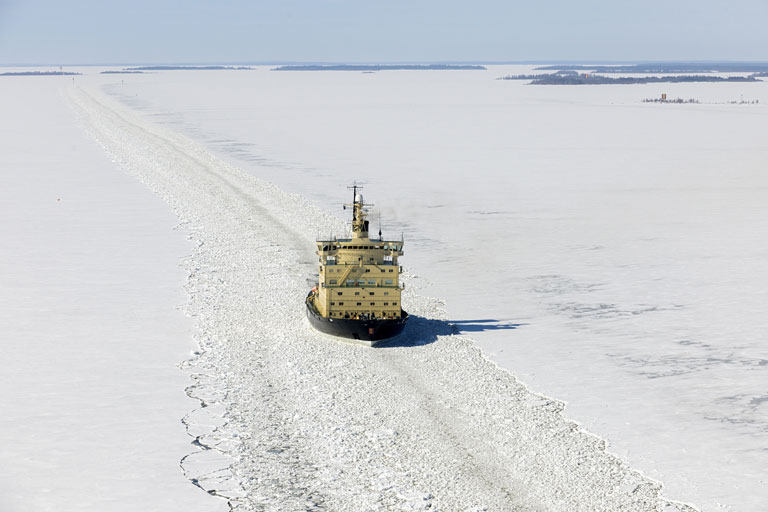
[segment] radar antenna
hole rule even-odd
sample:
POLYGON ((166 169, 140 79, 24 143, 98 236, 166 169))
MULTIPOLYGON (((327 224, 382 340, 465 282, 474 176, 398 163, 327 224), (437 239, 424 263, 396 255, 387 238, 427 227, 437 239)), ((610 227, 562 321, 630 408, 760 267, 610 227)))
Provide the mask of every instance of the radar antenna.
POLYGON ((368 239, 368 233, 369 223, 366 219, 368 208, 374 206, 371 204, 365 203, 363 196, 359 192, 363 187, 355 181, 352 186, 346 188, 353 190, 353 203, 345 205, 345 210, 347 206, 352 208, 353 212, 352 227, 353 237, 356 238, 368 239))
MULTIPOLYGON (((353 200, 352 204, 353 214, 353 225, 358 219, 358 211, 355 205, 357 205, 358 189, 362 190, 363 189, 362 185, 357 184, 357 182, 355 179, 352 186, 348 186, 347 188, 353 191, 353 200)), ((361 203, 362 205, 362 200, 361 203)))

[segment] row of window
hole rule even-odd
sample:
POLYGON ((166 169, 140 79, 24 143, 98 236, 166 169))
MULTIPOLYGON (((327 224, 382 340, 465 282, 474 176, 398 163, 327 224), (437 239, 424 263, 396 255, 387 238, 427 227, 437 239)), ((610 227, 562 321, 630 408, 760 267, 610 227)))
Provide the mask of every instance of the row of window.
MULTIPOLYGON (((355 296, 359 296, 360 294, 361 293, 357 291, 353 293, 355 296)), ((374 294, 375 296, 375 292, 371 291, 370 290, 369 295, 373 296, 374 294)), ((338 297, 343 295, 343 292, 337 292, 338 297)), ((389 292, 383 292, 384 297, 389 295, 389 292)))
MULTIPOLYGON (((361 285, 366 285, 366 281, 364 280, 347 280, 347 285, 350 286, 354 286, 356 282, 358 286, 361 285)), ((328 281, 330 285, 334 285, 338 284, 338 280, 332 279, 328 281)), ((367 283, 369 285, 377 285, 376 280, 368 280, 367 283)))
POLYGON ((348 246, 340 245, 342 246, 330 245, 331 246, 325 245, 322 248, 323 251, 342 249, 361 250, 379 249, 400 251, 401 246, 397 245, 388 245, 378 246, 380 245, 372 246, 374 245, 366 246, 348 246))
MULTIPOLYGON (((345 302, 341 302, 335 303, 337 302, 330 302, 331 306, 340 305, 338 306, 343 306, 345 302)), ((388 302, 383 302, 382 306, 388 306, 391 304, 388 302)), ((370 302, 370 306, 375 306, 377 302, 370 302)), ((391 303, 393 307, 394 306, 398 306, 396 301, 391 303)), ((356 305, 358 306, 362 306, 362 302, 357 302, 356 305)))
MULTIPOLYGON (((366 280, 356 280, 350 279, 346 281, 346 286, 366 286, 366 280)), ((375 280, 367 280, 367 285, 377 286, 377 281, 375 280)), ((384 285, 393 285, 393 280, 391 279, 384 280, 384 285)), ((332 279, 329 281, 329 285, 337 285, 339 280, 332 279)))
MULTIPOLYGON (((383 312, 376 316, 371 313, 370 318, 376 318, 395 319, 400 317, 399 312, 383 312)), ((357 314, 353 313, 343 312, 330 312, 328 316, 342 318, 352 318, 356 319, 360 318, 357 314)), ((367 312, 364 317, 368 317, 367 312)))
MULTIPOLYGON (((343 268, 329 268, 325 270, 329 273, 338 272, 342 272, 343 268)), ((367 268, 366 267, 365 272, 371 272, 371 268, 367 268)), ((387 269, 390 274, 391 273, 395 270, 391 269, 387 269)), ((381 269, 382 272, 386 272, 387 270, 385 269, 381 269)), ((320 270, 322 271, 322 267, 320 270)))

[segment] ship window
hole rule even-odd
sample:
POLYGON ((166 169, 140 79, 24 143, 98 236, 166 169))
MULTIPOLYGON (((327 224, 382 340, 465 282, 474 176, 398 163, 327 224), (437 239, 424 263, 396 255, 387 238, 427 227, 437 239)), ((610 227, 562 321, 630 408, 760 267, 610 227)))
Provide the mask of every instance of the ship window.
POLYGON ((374 258, 372 257, 370 258, 369 259, 370 262, 374 262, 374 258))
POLYGON ((374 295, 376 293, 374 292, 369 292, 370 295, 374 295))
POLYGON ((347 285, 354 285, 354 281, 353 279, 349 279, 346 281, 347 285))
POLYGON ((390 304, 388 302, 384 302, 383 304, 384 306, 388 306, 390 304))
POLYGON ((356 296, 360 295, 360 292, 354 292, 354 296, 355 294, 356 296))
POLYGON ((371 285, 375 285, 376 283, 376 281, 374 280, 368 280, 368 284, 371 285))
POLYGON ((387 296, 389 295, 389 292, 384 292, 384 295, 387 296))
POLYGON ((341 296, 342 294, 342 292, 337 292, 337 295, 341 296))
POLYGON ((393 284, 393 280, 391 279, 386 279, 385 282, 386 285, 391 285, 393 284))
POLYGON ((373 306, 375 305, 375 302, 370 302, 370 305, 373 306))
POLYGON ((363 304, 361 302, 357 302, 357 306, 361 306, 363 304))
POLYGON ((331 283, 329 284, 337 284, 337 280, 333 279, 332 278, 329 282, 331 283))
POLYGON ((392 273, 393 271, 393 269, 389 269, 389 272, 392 273))
POLYGON ((395 306, 397 305, 397 302, 392 302, 392 305, 395 306))
POLYGON ((329 303, 333 306, 335 305, 335 302, 333 302, 329 303))
POLYGON ((339 305, 342 306, 344 305, 344 302, 339 302, 339 305))
POLYGON ((370 270, 371 269, 367 268, 366 267, 365 272, 370 272, 370 270))

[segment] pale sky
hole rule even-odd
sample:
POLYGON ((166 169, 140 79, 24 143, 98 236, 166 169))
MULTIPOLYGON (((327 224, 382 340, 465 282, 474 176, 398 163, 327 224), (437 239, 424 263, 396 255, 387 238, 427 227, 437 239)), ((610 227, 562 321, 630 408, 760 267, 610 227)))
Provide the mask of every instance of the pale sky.
POLYGON ((462 0, 229 0, 211 1, 179 0, 0 0, 0 64, 69 64, 307 62, 556 61, 721 60, 768 61, 768 0, 648 0, 644 1, 602 0, 462 0))

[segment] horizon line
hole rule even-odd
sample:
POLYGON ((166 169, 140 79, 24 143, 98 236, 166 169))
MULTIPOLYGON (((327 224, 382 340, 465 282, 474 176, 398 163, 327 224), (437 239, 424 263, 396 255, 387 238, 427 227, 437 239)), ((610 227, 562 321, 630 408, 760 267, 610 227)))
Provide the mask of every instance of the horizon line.
POLYGON ((263 66, 286 65, 426 65, 430 64, 501 65, 559 64, 606 64, 610 65, 633 64, 687 64, 691 63, 704 64, 768 64, 768 60, 692 59, 688 60, 682 59, 661 60, 655 59, 622 60, 610 59, 562 59, 529 59, 525 60, 373 60, 369 61, 355 60, 341 60, 337 61, 323 60, 271 60, 249 61, 157 61, 151 62, 141 61, 119 62, 73 63, 0 63, 0 67, 34 67, 51 66, 55 67, 140 66, 161 66, 165 65, 190 66, 208 66, 212 65, 231 66, 263 66))

